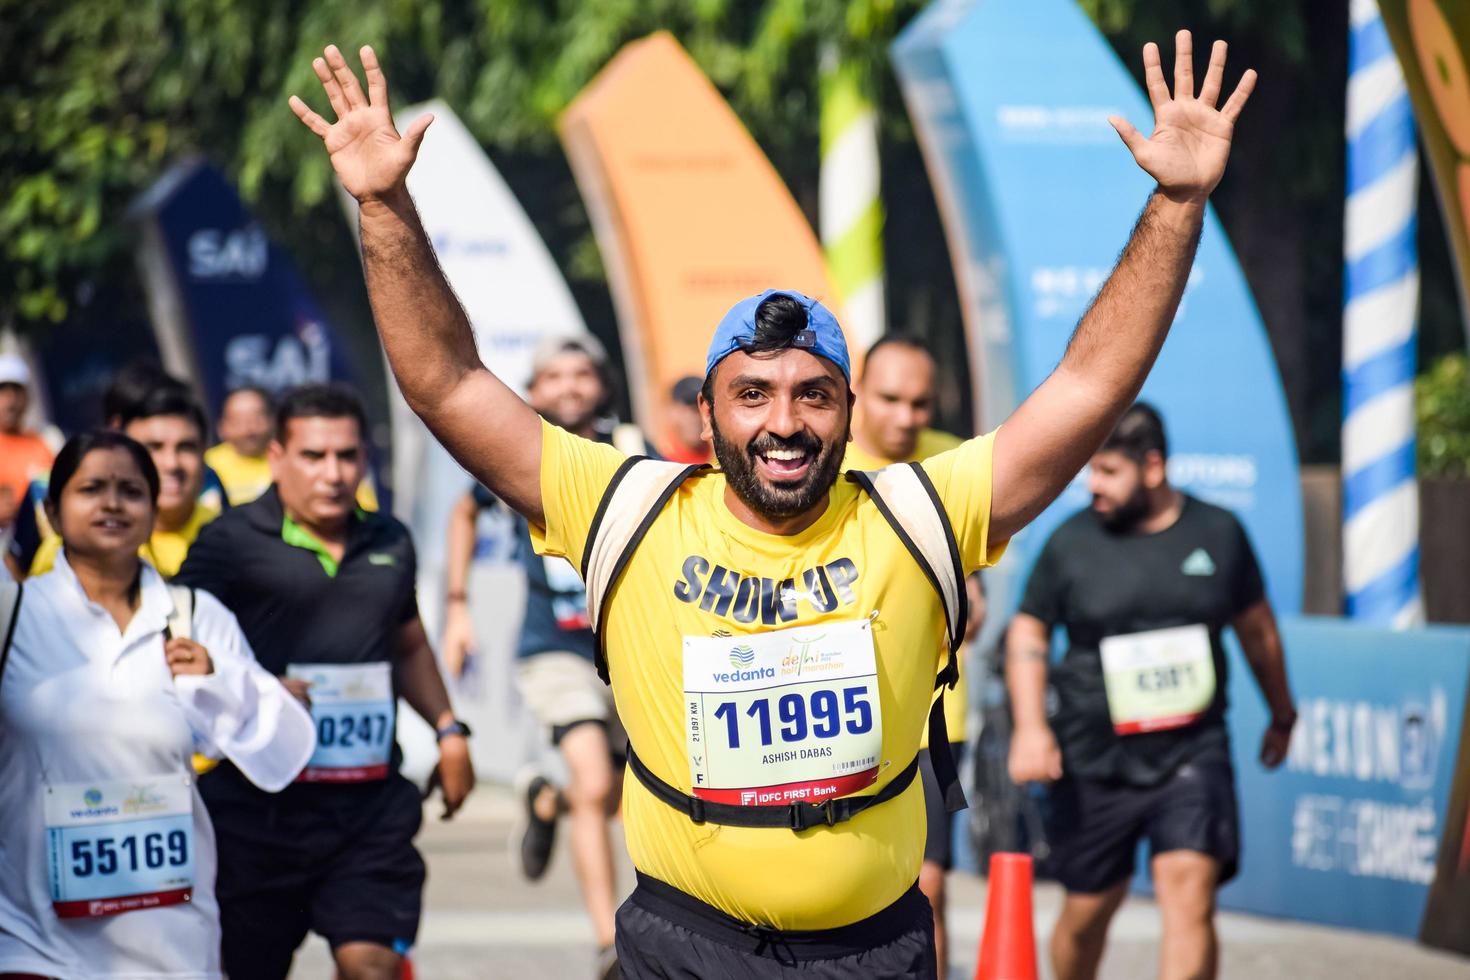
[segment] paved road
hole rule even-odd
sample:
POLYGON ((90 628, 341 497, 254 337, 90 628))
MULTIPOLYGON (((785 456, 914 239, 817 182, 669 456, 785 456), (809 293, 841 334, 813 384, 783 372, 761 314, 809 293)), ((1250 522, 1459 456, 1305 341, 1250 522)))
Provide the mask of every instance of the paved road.
MULTIPOLYGON (((512 870, 506 850, 513 805, 505 791, 483 786, 458 819, 442 824, 431 805, 420 841, 430 867, 425 921, 414 956, 418 980, 519 980, 591 977, 592 934, 581 912, 568 856, 559 852, 545 881, 529 886, 512 870)), ((1398 939, 1225 913, 1220 919, 1224 979, 1263 980, 1414 978, 1418 980, 1468 980, 1470 960, 1434 952, 1398 939)), ((1101 975, 1108 980, 1132 980, 1153 975, 1158 926, 1152 903, 1135 899, 1118 915, 1101 975)), ((954 954, 951 979, 972 978, 985 901, 984 882, 970 875, 954 875, 951 920, 954 954)), ((314 937, 298 957, 292 978, 331 978, 326 946, 314 937)), ((1036 888, 1035 903, 1038 934, 1044 936, 1058 908, 1060 893, 1044 883, 1036 888)), ((631 888, 631 872, 624 862, 621 881, 631 888)))

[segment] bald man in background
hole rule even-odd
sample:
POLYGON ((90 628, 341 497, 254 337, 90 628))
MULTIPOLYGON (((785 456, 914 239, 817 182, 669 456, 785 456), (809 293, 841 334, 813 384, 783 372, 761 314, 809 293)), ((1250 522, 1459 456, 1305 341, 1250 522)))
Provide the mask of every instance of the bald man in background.
MULTIPOLYGON (((961 445, 960 437, 931 428, 936 402, 937 364, 927 348, 914 337, 889 333, 868 349, 857 385, 852 435, 843 460, 844 470, 876 470, 892 464, 923 460, 961 445)), ((946 976, 945 875, 952 866, 952 826, 927 752, 920 755, 920 769, 925 795, 928 829, 919 885, 934 911, 936 949, 940 975, 946 976)), ((945 714, 951 749, 958 766, 964 747, 967 697, 966 672, 962 667, 958 684, 945 694, 945 714)), ((984 616, 984 600, 977 574, 966 584, 971 593, 971 617, 965 640, 972 640, 984 616)), ((927 727, 921 745, 928 747, 927 727)))

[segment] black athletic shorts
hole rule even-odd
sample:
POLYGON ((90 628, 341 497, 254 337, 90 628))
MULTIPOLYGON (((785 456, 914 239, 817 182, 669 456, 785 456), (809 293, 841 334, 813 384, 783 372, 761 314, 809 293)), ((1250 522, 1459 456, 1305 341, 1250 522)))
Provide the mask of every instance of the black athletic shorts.
POLYGON ((1232 765, 1227 750, 1212 750, 1181 765, 1170 777, 1155 787, 1139 787, 1121 783, 1065 777, 1051 787, 1047 826, 1051 872, 1069 892, 1099 893, 1128 879, 1133 874, 1139 841, 1147 838, 1151 857, 1173 850, 1188 850, 1212 856, 1221 864, 1221 885, 1237 874, 1239 858, 1239 823, 1232 765))
POLYGON ((210 810, 217 838, 218 872, 216 891, 221 916, 223 967, 230 980, 281 980, 288 974, 293 955, 310 930, 322 936, 335 948, 349 942, 371 942, 405 953, 416 939, 426 867, 413 842, 422 821, 422 806, 417 787, 396 772, 382 787, 341 787, 371 803, 359 809, 315 809, 278 805, 259 811, 218 806, 210 810))
MULTIPOLYGON (((946 811, 944 799, 935 774, 929 752, 926 748, 919 753, 919 771, 925 802, 927 831, 923 858, 925 862, 938 864, 946 871, 951 870, 953 865, 953 814, 946 811)), ((957 772, 962 762, 965 746, 963 742, 951 742, 950 746, 957 772)))
POLYGON ((753 977, 810 980, 900 980, 937 978, 931 907, 915 885, 890 906, 861 921, 831 930, 781 932, 746 924, 658 880, 639 873, 637 887, 616 915, 616 947, 622 980, 746 980, 753 977))

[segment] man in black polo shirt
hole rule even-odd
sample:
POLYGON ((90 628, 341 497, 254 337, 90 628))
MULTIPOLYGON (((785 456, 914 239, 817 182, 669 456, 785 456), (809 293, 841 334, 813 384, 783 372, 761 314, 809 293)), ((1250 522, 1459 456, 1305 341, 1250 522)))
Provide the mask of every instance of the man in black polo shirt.
POLYGON ((1050 835, 1055 874, 1068 893, 1050 945, 1057 980, 1094 977, 1111 917, 1124 898, 1140 839, 1149 839, 1152 874, 1163 922, 1159 976, 1165 979, 1215 977, 1217 949, 1213 927, 1214 891, 1236 873, 1239 848, 1234 778, 1225 723, 1227 667, 1221 632, 1233 627, 1273 716, 1260 748, 1261 763, 1274 769, 1285 757, 1295 716, 1280 640, 1256 559, 1243 527, 1231 513, 1173 489, 1166 476, 1167 445, 1162 421, 1154 409, 1139 402, 1129 409, 1091 462, 1092 506, 1061 524, 1043 547, 1008 635, 1007 675, 1015 721, 1009 769, 1015 782, 1053 781, 1050 835), (1045 707, 1051 630, 1063 625, 1069 638, 1065 658, 1049 670, 1057 707, 1049 720, 1045 707))
POLYGON ((285 394, 277 410, 275 439, 269 450, 274 486, 262 496, 206 527, 176 580, 214 593, 236 614, 261 663, 310 702, 318 733, 318 749, 296 784, 274 797, 256 790, 227 762, 199 782, 217 834, 224 968, 232 980, 278 980, 287 974, 295 950, 311 929, 328 939, 342 980, 396 979, 419 924, 424 865, 412 842, 422 819, 418 790, 398 772, 401 754, 393 739, 397 698, 402 697, 439 732, 440 762, 436 771, 448 817, 460 806, 474 782, 464 726, 456 721, 418 612, 414 589, 416 557, 407 528, 391 517, 359 511, 353 499, 365 467, 363 410, 355 395, 337 386, 308 385, 285 394))

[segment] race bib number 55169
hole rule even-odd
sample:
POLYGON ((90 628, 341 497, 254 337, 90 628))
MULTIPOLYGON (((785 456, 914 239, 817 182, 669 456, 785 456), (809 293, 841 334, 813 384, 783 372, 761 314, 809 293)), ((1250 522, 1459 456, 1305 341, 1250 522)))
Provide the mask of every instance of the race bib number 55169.
POLYGON ((799 801, 815 802, 852 793, 876 782, 880 769, 882 725, 871 627, 867 620, 788 629, 736 638, 685 637, 683 653, 686 731, 693 794, 701 799, 739 805, 785 805, 799 801))
POLYGON ((48 786, 45 799, 49 878, 53 908, 60 919, 96 917, 187 902, 191 900, 194 869, 192 795, 189 775, 177 773, 134 780, 104 780, 48 786))

